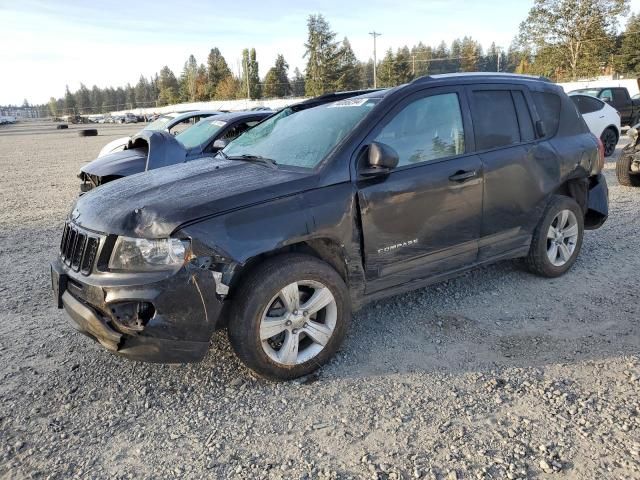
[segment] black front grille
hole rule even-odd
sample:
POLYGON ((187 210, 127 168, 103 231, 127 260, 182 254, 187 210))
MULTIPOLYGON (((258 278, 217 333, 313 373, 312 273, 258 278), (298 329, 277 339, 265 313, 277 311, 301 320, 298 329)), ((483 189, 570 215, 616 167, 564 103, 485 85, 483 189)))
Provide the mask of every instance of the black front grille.
POLYGON ((64 263, 75 271, 80 271, 86 275, 90 274, 97 254, 99 243, 99 238, 90 236, 69 223, 66 223, 64 229, 60 246, 60 256, 64 263))

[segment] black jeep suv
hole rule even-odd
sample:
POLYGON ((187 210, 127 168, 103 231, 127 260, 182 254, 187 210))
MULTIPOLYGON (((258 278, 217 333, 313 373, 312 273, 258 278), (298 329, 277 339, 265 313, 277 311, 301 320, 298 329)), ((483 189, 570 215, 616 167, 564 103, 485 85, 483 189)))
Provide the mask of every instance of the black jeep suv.
POLYGON ((233 348, 248 367, 266 378, 289 379, 314 371, 336 352, 346 333, 352 311, 371 300, 415 289, 497 260, 523 257, 530 271, 550 278, 563 274, 576 262, 586 228, 598 228, 608 217, 607 187, 602 174, 603 150, 561 88, 540 77, 490 74, 424 76, 401 87, 345 98, 328 96, 282 110, 229 144, 215 157, 138 174, 100 187, 79 198, 65 224, 59 256, 52 264, 52 281, 58 307, 64 307, 78 328, 112 351, 134 359, 167 362, 196 361, 205 355, 213 331, 226 326, 233 348))

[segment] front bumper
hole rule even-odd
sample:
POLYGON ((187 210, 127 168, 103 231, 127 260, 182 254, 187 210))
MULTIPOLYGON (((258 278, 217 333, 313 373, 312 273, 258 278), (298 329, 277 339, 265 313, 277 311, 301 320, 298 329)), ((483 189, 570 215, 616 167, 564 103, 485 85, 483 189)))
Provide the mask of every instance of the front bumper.
POLYGON ((112 352, 135 360, 165 363, 181 363, 199 361, 204 357, 208 349, 211 336, 221 323, 222 301, 216 293, 216 284, 212 271, 186 267, 174 274, 158 277, 140 275, 138 282, 135 273, 119 278, 109 275, 85 276, 72 270, 57 258, 51 265, 51 281, 57 308, 64 308, 76 329, 93 339, 112 352), (153 314, 136 324, 136 328, 130 328, 131 318, 125 322, 119 315, 123 312, 129 312, 131 305, 153 305, 153 314))

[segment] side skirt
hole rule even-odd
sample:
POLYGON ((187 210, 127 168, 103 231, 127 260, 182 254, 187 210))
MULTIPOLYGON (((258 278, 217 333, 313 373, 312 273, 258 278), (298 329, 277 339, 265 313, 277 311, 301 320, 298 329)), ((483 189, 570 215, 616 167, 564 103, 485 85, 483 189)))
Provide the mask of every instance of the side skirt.
POLYGON ((433 276, 414 280, 383 290, 374 292, 365 296, 359 304, 354 306, 354 310, 359 309, 367 303, 411 291, 444 281, 458 276, 468 271, 478 267, 504 260, 518 258, 526 256, 529 250, 529 246, 524 246, 503 253, 466 266, 433 276))

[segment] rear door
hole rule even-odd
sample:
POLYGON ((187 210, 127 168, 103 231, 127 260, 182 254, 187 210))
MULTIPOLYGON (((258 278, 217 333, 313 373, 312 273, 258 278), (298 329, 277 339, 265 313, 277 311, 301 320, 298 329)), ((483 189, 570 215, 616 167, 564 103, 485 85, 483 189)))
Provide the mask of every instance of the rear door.
MULTIPOLYGON (((473 150, 465 133, 470 127, 468 109, 462 88, 448 87, 430 89, 411 95, 393 108, 365 139, 365 146, 374 141, 391 146, 399 155, 399 165, 388 176, 371 178, 359 177, 357 183, 361 215, 368 293, 456 269, 474 263, 477 257, 482 210, 482 164, 477 156, 469 152, 473 150)), ((364 163, 366 148, 362 149, 358 162, 361 168, 364 163)))
POLYGON ((529 91, 520 85, 499 85, 468 86, 467 93, 470 100, 476 149, 483 165, 485 185, 483 197, 483 216, 479 246, 479 261, 514 253, 528 246, 530 238, 529 226, 539 204, 544 197, 543 188, 539 181, 544 164, 538 157, 546 150, 537 144, 534 123, 529 106, 529 91))

